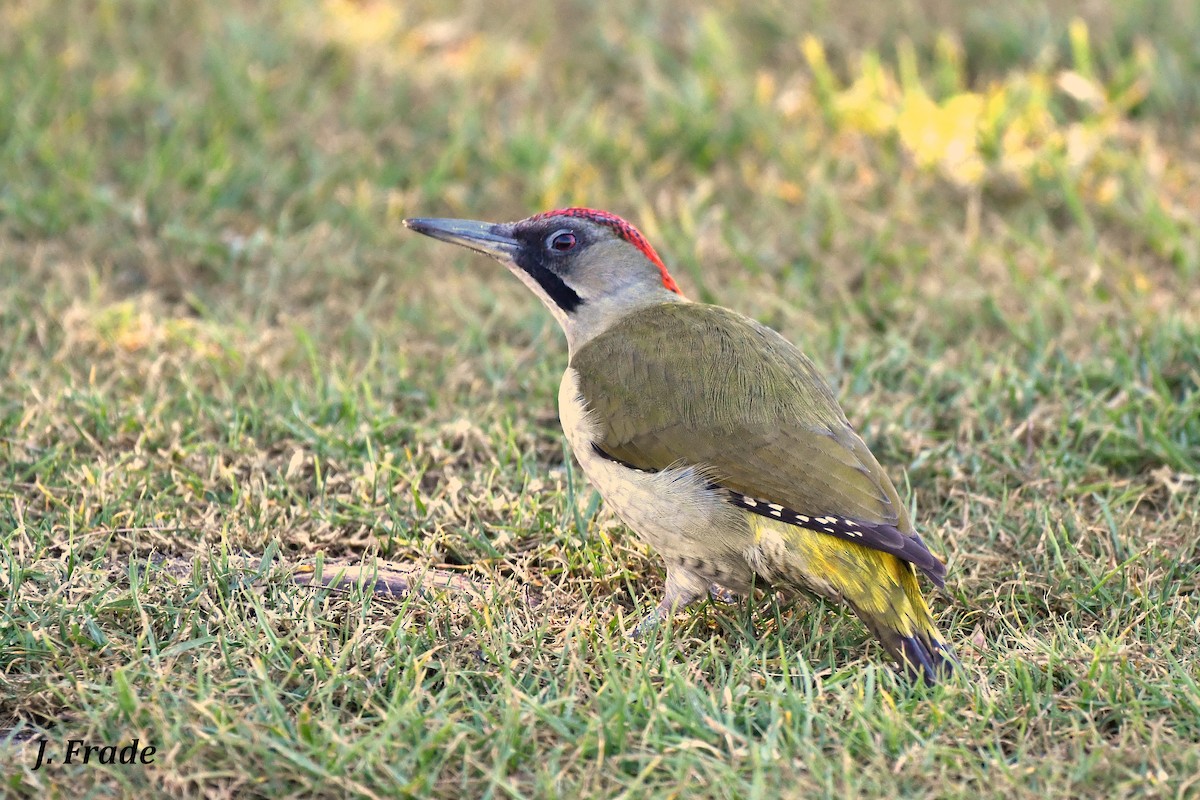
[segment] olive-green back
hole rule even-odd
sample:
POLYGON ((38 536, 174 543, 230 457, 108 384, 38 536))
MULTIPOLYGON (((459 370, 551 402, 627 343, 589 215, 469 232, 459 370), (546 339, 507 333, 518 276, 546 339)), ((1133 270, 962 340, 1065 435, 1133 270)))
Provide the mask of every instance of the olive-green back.
POLYGON ((572 357, 571 366, 578 371, 582 396, 600 430, 599 447, 610 456, 641 469, 660 470, 679 463, 705 466, 716 483, 750 497, 775 503, 806 515, 833 515, 892 526, 909 535, 912 529, 906 512, 889 478, 847 421, 831 390, 807 357, 776 332, 726 308, 692 303, 669 303, 633 313, 581 347, 572 357))

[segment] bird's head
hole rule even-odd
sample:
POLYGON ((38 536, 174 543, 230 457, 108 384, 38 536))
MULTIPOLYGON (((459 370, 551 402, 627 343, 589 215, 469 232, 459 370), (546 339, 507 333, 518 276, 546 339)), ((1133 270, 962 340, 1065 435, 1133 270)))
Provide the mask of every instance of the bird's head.
POLYGON ((489 255, 504 264, 538 296, 563 327, 572 350, 630 312, 665 302, 678 302, 684 299, 660 258, 642 234, 630 224, 612 213, 584 208, 569 208, 541 213, 514 223, 491 223, 454 219, 405 219, 404 224, 414 231, 489 255))

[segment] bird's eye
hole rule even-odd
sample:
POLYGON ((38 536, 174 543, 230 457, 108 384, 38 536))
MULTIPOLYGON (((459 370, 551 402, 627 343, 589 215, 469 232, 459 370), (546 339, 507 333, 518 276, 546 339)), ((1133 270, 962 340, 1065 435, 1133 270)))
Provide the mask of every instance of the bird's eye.
POLYGON ((576 245, 576 238, 574 234, 568 231, 558 231, 550 236, 547 241, 549 248, 556 251, 563 252, 570 250, 576 245))

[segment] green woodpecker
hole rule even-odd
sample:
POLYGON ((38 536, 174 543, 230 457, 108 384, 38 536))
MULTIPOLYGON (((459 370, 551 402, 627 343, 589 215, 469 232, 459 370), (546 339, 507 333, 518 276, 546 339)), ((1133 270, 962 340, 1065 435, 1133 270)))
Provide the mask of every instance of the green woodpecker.
POLYGON ((919 538, 892 482, 852 427, 813 362, 775 331, 724 307, 688 302, 643 234, 621 218, 603 211, 571 207, 501 224, 451 219, 407 219, 404 224, 414 231, 488 255, 506 265, 544 304, 565 331, 570 359, 559 390, 560 421, 576 459, 606 502, 666 562, 665 594, 660 604, 635 630, 641 631, 711 590, 751 591, 756 577, 772 586, 802 589, 850 606, 895 659, 931 684, 954 667, 954 656, 936 628, 918 585, 918 571, 942 587, 946 569, 919 538))

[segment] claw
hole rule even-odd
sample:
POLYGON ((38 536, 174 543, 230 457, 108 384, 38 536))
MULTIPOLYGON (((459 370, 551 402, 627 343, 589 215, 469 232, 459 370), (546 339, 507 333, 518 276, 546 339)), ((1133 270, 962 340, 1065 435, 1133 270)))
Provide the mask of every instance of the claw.
POLYGON ((658 626, 661 620, 661 616, 657 608, 644 617, 632 630, 629 635, 630 638, 636 640, 643 638, 649 631, 658 626))
POLYGON ((731 590, 714 583, 709 586, 708 591, 710 598, 715 602, 727 605, 735 605, 738 601, 738 594, 731 590))

